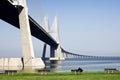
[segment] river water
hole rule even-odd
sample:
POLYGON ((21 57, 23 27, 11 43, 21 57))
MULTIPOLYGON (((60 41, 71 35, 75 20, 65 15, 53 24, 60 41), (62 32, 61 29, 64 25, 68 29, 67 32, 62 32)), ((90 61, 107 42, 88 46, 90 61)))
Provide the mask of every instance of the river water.
POLYGON ((47 68, 51 69, 51 71, 55 71, 59 72, 57 71, 62 72, 70 72, 72 68, 73 69, 78 69, 80 67, 86 72, 91 72, 100 71, 104 71, 105 68, 117 68, 115 69, 120 70, 120 59, 111 59, 113 60, 109 59, 83 59, 85 60, 81 59, 77 59, 71 58, 73 59, 66 59, 62 61, 58 61, 58 64, 53 64, 54 66, 55 67, 51 66, 53 67, 48 66, 47 68))

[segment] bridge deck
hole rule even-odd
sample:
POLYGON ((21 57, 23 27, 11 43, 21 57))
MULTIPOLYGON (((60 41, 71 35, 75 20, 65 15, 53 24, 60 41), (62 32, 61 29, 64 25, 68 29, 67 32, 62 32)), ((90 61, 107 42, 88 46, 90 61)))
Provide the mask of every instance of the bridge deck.
POLYGON ((65 58, 53 57, 49 58, 51 57, 42 58, 45 60, 51 60, 49 61, 53 60, 51 61, 58 60, 65 60, 65 58))
MULTIPOLYGON (((16 28, 20 28, 19 25, 19 11, 23 8, 18 8, 13 5, 7 0, 0 0, 0 8, 1 12, 0 13, 0 19, 1 19, 10 24, 16 27, 16 28)), ((31 32, 32 35, 38 39, 41 40, 46 43, 54 47, 55 48, 57 48, 58 44, 57 43, 44 29, 33 19, 31 19, 33 18, 29 16, 29 20, 31 32)))

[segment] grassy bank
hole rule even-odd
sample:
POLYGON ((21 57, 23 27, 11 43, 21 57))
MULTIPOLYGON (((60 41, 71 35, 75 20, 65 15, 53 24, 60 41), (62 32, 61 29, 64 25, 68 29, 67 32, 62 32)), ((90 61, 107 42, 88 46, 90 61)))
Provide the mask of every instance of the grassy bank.
POLYGON ((114 73, 110 74, 99 72, 85 72, 81 74, 77 75, 76 75, 73 73, 66 73, 68 72, 60 73, 53 73, 51 72, 47 74, 48 75, 37 73, 17 73, 12 75, 12 74, 7 75, 9 74, 0 74, 0 80, 120 80, 120 73, 114 73))

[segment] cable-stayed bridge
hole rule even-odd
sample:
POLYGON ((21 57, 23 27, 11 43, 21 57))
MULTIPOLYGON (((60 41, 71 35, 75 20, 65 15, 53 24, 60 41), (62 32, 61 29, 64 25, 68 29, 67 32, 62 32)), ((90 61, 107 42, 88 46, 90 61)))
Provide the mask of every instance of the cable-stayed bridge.
POLYGON ((62 50, 62 51, 64 55, 64 57, 69 58, 74 58, 83 59, 84 61, 84 59, 97 60, 97 59, 100 60, 120 60, 120 57, 118 56, 119 57, 115 56, 117 57, 113 56, 97 56, 83 55, 77 54, 69 52, 63 49, 62 50))
MULTIPOLYGON (((60 43, 58 29, 58 19, 59 18, 55 17, 54 26, 56 28, 52 29, 49 29, 48 26, 48 17, 46 16, 44 21, 46 29, 45 29, 32 18, 28 13, 27 5, 26 4, 26 0, 0 0, 0 11, 1 9, 0 15, 0 19, 1 19, 6 22, 10 24, 19 29, 20 29, 22 42, 22 48, 23 58, 2 58, 0 59, 2 63, 0 65, 2 65, 2 69, 3 67, 5 70, 4 66, 8 66, 12 67, 16 65, 17 66, 22 66, 24 71, 30 72, 28 71, 34 71, 36 69, 43 69, 45 67, 44 60, 48 59, 49 60, 53 61, 64 60, 66 58, 74 58, 91 59, 99 59, 107 58, 111 59, 113 58, 117 59, 120 57, 105 57, 95 56, 81 55, 72 53, 67 51, 62 48, 60 43), (34 56, 33 43, 32 45, 31 35, 44 42, 45 43, 44 46, 42 58, 37 58, 34 56), (50 57, 46 58, 46 50, 48 44, 50 47, 50 57), (12 64, 15 63, 17 64, 12 64)), ((14 68, 8 68, 11 69, 16 69, 14 68)), ((8 69, 7 67, 6 69, 8 69)))

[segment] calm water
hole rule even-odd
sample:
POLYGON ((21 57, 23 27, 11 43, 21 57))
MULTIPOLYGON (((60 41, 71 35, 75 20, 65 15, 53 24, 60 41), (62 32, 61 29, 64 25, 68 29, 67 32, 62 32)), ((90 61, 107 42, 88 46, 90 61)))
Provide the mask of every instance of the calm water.
POLYGON ((94 59, 95 60, 91 60, 85 59, 87 60, 79 59, 67 59, 59 62, 58 63, 56 66, 54 63, 54 67, 50 68, 52 67, 48 67, 53 71, 68 72, 70 72, 72 68, 73 69, 78 69, 76 68, 80 67, 85 71, 89 72, 92 71, 92 72, 95 71, 104 71, 105 68, 115 68, 119 70, 120 70, 120 59, 116 59, 112 60, 108 59, 107 61, 107 59, 101 60, 102 59, 98 60, 94 59))

